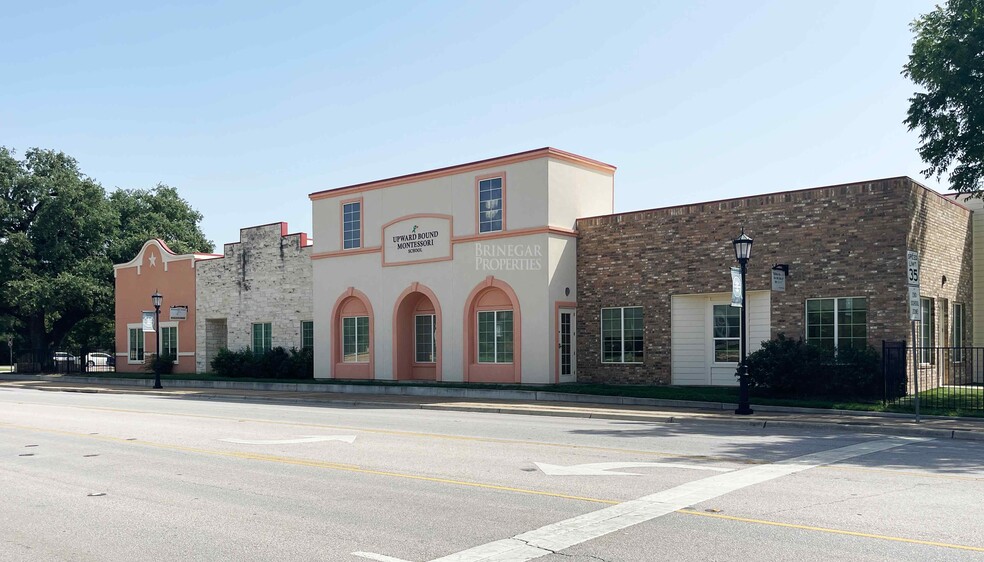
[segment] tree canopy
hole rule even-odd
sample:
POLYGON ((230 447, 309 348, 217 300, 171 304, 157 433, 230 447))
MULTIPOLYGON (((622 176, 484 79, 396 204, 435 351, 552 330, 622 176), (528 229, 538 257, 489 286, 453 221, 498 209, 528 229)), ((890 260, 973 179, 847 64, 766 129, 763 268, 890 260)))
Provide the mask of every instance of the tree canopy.
POLYGON ((908 62, 902 73, 927 91, 915 93, 911 98, 906 123, 910 130, 919 129, 920 139, 919 154, 928 167, 923 173, 938 178, 949 171, 949 180, 954 190, 980 196, 984 181, 984 0, 948 0, 945 4, 915 20, 910 27, 916 36, 908 62))
POLYGON ((62 152, 30 148, 19 161, 11 150, 0 146, 0 319, 15 331, 19 350, 29 349, 40 354, 48 354, 54 346, 70 343, 110 348, 112 344, 114 313, 114 286, 112 265, 133 259, 144 240, 160 237, 176 250, 210 252, 212 245, 200 230, 201 215, 179 196, 174 188, 162 185, 150 190, 117 190, 110 195, 94 180, 82 174, 76 161, 62 152))

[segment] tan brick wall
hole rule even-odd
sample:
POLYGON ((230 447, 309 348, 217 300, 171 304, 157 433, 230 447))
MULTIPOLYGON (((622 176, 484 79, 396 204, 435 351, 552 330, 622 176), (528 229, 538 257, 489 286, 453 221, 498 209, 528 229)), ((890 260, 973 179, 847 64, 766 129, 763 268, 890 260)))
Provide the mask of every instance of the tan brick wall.
POLYGON ((868 299, 868 342, 879 348, 882 340, 908 339, 905 267, 907 243, 925 255, 923 275, 932 277, 938 286, 942 274, 947 274, 947 285, 933 288, 933 293, 970 303, 970 213, 905 177, 873 181, 583 219, 578 221, 578 381, 641 384, 670 384, 670 297, 675 294, 730 292, 730 267, 737 266, 731 242, 742 228, 755 240, 748 268, 748 290, 769 290, 773 263, 786 263, 791 267, 785 293, 772 292, 771 314, 773 338, 780 331, 793 338, 805 337, 805 303, 808 298, 861 297, 868 299), (600 308, 618 306, 644 306, 645 361, 637 366, 600 363, 600 308))

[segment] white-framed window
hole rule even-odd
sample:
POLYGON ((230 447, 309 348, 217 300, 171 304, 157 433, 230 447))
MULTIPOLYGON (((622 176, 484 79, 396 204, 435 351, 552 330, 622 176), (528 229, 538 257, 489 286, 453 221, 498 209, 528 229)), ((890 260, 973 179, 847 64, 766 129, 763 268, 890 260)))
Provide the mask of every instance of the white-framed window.
POLYGON ((863 297, 847 297, 843 298, 829 298, 807 299, 806 304, 806 338, 810 343, 829 350, 853 348, 862 349, 867 346, 867 300, 863 297))
POLYGON ((313 349, 314 343, 314 325, 313 321, 301 321, 300 326, 300 333, 301 337, 300 346, 300 350, 313 349))
POLYGON ((601 313, 602 357, 602 363, 643 363, 643 324, 642 307, 622 307, 620 308, 602 308, 601 313))
POLYGON ((504 208, 503 176, 479 180, 478 190, 479 206, 478 214, 479 218, 479 233, 503 231, 504 208))
POLYGON ((174 322, 162 323, 160 328, 161 346, 161 356, 171 356, 176 364, 178 360, 179 343, 178 338, 178 323, 174 322))
POLYGON ((369 316, 352 316, 342 318, 342 340, 343 362, 352 363, 369 363, 369 316))
POLYGON ((436 315, 432 314, 415 315, 415 363, 436 363, 436 315))
POLYGON ((128 363, 144 363, 145 335, 143 331, 142 324, 128 324, 128 363))
POLYGON ((733 307, 729 304, 717 304, 712 306, 714 358, 714 363, 738 363, 740 359, 740 341, 741 331, 740 314, 741 308, 733 307))
POLYGON ((272 349, 272 323, 252 323, 252 346, 254 355, 262 355, 272 349))
POLYGON ((361 207, 362 201, 355 201, 342 204, 343 225, 343 249, 351 249, 360 248, 362 239, 361 232, 362 218, 361 207))
POLYGON ((920 300, 920 362, 926 364, 935 364, 935 359, 934 347, 935 343, 934 303, 932 298, 921 297, 920 300))
POLYGON ((478 339, 478 363, 513 363, 513 310, 500 310, 498 311, 479 311, 477 315, 478 327, 477 333, 478 339))
POLYGON ((964 313, 964 304, 955 302, 952 306, 952 335, 951 339, 953 350, 953 361, 958 362, 963 360, 964 349, 965 344, 964 337, 965 322, 964 313))

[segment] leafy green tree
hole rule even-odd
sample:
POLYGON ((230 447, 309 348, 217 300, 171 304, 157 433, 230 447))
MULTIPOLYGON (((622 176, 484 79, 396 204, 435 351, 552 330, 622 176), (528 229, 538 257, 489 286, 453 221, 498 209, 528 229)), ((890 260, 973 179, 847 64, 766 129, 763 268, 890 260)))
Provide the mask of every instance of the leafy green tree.
POLYGON ((910 26, 916 37, 907 63, 902 73, 927 91, 915 93, 911 98, 906 123, 910 130, 920 129, 919 155, 930 166, 922 173, 938 178, 948 171, 952 188, 960 193, 981 194, 984 177, 984 0, 948 0, 945 4, 915 20, 910 26))
POLYGON ((43 357, 49 356, 54 347, 65 346, 109 349, 113 347, 114 303, 113 264, 130 261, 149 238, 161 238, 176 252, 209 252, 213 248, 200 229, 201 215, 179 196, 174 188, 162 184, 150 190, 117 190, 108 196, 99 184, 81 173, 76 161, 63 153, 49 150, 31 149, 19 161, 8 148, 0 147, 0 323, 19 333, 19 340, 28 344, 30 350, 43 357))
POLYGON ((133 259, 146 241, 153 238, 163 239, 173 251, 180 254, 212 251, 213 243, 206 239, 200 228, 203 216, 180 197, 176 189, 164 184, 159 184, 151 190, 139 189, 120 189, 109 194, 109 200, 119 219, 119 228, 109 247, 109 254, 114 263, 123 263, 133 259))
POLYGON ((22 160, 17 160, 10 150, 0 146, 0 313, 14 319, 25 331, 31 350, 47 355, 53 345, 60 344, 78 322, 100 310, 113 307, 113 286, 105 281, 112 278, 112 264, 107 258, 107 234, 117 230, 117 219, 107 201, 102 186, 80 173, 76 160, 58 151, 29 149, 22 160))

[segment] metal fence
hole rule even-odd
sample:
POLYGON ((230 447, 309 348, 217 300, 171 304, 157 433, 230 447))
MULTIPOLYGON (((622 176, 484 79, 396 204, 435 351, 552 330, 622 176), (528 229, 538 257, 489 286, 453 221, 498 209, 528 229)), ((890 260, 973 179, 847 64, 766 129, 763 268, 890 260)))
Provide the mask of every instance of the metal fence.
POLYGON ((116 372, 115 363, 115 354, 110 351, 106 352, 81 349, 82 350, 47 352, 26 352, 16 354, 10 372, 20 374, 74 374, 97 373, 112 373, 116 372))
POLYGON ((883 342, 882 353, 882 362, 885 385, 885 404, 912 407, 918 391, 920 409, 944 412, 949 411, 975 411, 984 412, 984 347, 910 347, 902 342, 883 342))

